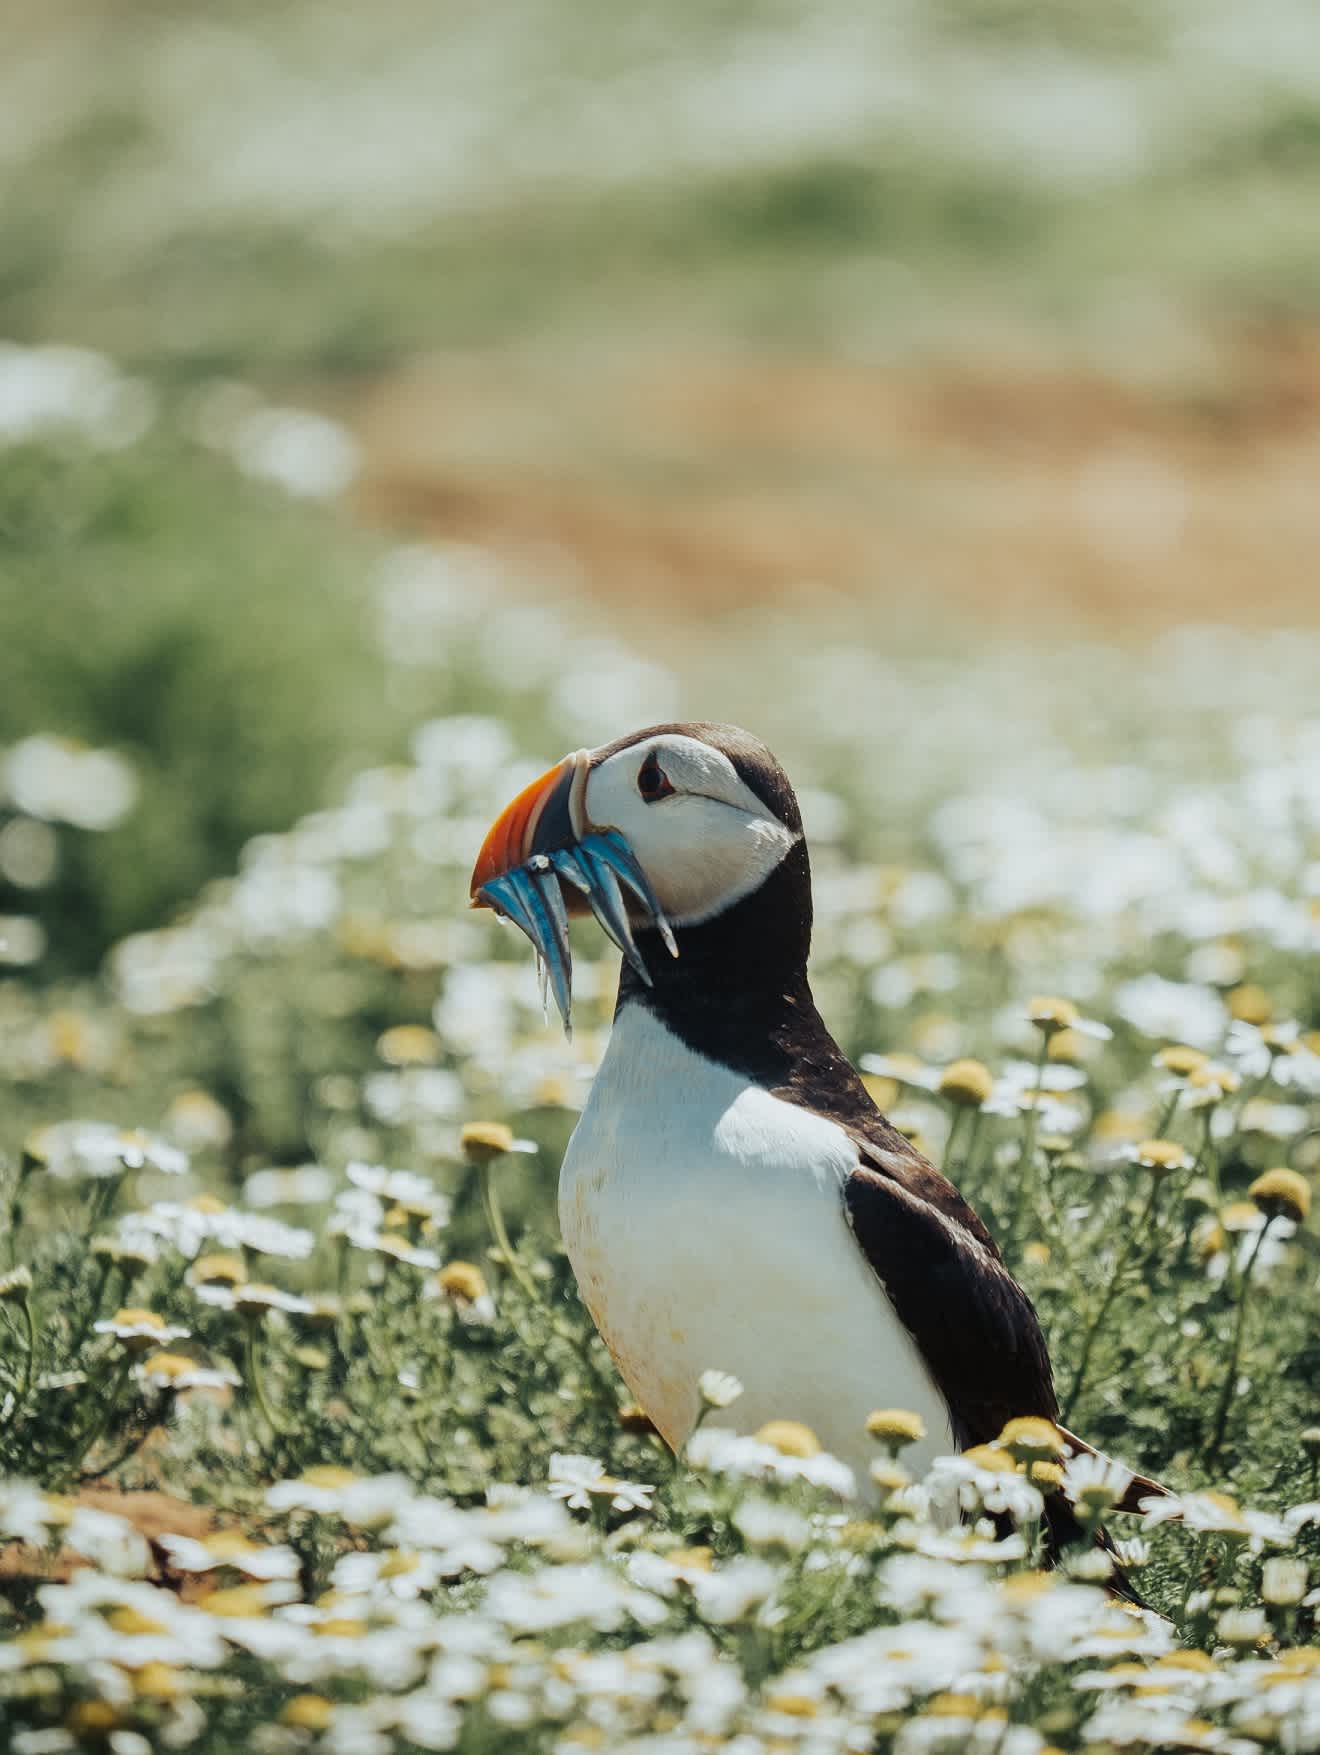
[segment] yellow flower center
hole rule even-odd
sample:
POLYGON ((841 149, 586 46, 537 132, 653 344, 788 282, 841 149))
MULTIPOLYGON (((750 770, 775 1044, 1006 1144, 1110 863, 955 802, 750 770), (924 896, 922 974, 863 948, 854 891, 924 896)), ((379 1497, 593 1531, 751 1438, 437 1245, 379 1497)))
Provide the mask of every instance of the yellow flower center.
POLYGON ((1303 1175, 1289 1167, 1277 1167, 1267 1170, 1250 1185, 1249 1194, 1256 1206, 1267 1218, 1286 1217, 1299 1224, 1304 1222, 1309 1213, 1311 1200, 1310 1186, 1303 1175))
POLYGON ((996 1443, 1018 1461, 1045 1460, 1056 1460, 1066 1455, 1066 1446, 1056 1426, 1047 1418, 1032 1416, 1021 1416, 1008 1420, 996 1443))
POLYGON ((164 1700, 176 1698, 181 1693, 181 1679, 178 1670, 172 1666, 159 1661, 153 1661, 141 1666, 134 1674, 133 1683, 135 1693, 140 1697, 164 1700))
POLYGON ((1135 1147, 1135 1161, 1158 1178, 1178 1170, 1190 1167, 1191 1160, 1186 1152, 1177 1142, 1165 1139, 1145 1139, 1135 1147))
POLYGON ((1005 1451, 989 1444, 982 1444, 970 1448, 963 1453, 967 1459, 983 1470, 993 1473, 1015 1473, 1017 1466, 1014 1458, 1005 1451))
POLYGON ((266 1606, 264 1593, 259 1587, 252 1585, 241 1585, 209 1592, 199 1600, 199 1606, 211 1615, 223 1618, 243 1619, 257 1617, 263 1614, 266 1606))
POLYGON ((1200 1673, 1212 1673, 1215 1667, 1213 1660, 1206 1652, 1199 1650, 1187 1649, 1169 1652, 1160 1656, 1156 1661, 1162 1667, 1185 1670, 1200 1673))
POLYGON ((1078 1009, 1072 1001, 1056 996, 1037 996, 1030 1001, 1028 1008, 1028 1017, 1034 1025, 1048 1035, 1075 1026, 1079 1016, 1078 1009))
POLYGON ((817 1716, 819 1712, 819 1702, 807 1695, 788 1692, 770 1694, 767 1698, 767 1705, 771 1711, 787 1716, 805 1718, 817 1716))
POLYGON ((382 1059, 393 1066, 408 1066, 434 1064, 440 1057, 441 1046, 439 1038, 433 1030, 421 1025, 399 1025, 386 1030, 377 1040, 377 1051, 382 1059))
POLYGON ((303 1483, 314 1488, 336 1490, 352 1485, 360 1478, 349 1470, 338 1465, 325 1464, 312 1466, 300 1477, 303 1483))
POLYGON ((1156 1057, 1159 1064, 1177 1077, 1185 1078, 1207 1065, 1209 1057, 1201 1050, 1187 1045, 1177 1044, 1164 1047, 1156 1057))
POLYGON ((151 1375, 173 1381, 195 1370, 195 1361, 183 1355, 166 1352, 157 1352, 144 1359, 142 1368, 151 1375))
POLYGON ((987 1067, 978 1060, 966 1058, 954 1061, 946 1068, 940 1080, 939 1093, 955 1105, 967 1107, 978 1107, 988 1099, 993 1088, 993 1078, 987 1067))
POLYGON ((437 1276, 437 1285, 442 1292, 449 1297, 465 1303, 474 1303, 487 1295, 488 1291, 487 1283, 481 1269, 474 1263, 463 1260, 454 1260, 444 1266, 437 1276))
POLYGON ((226 1253, 216 1253, 202 1256, 195 1261, 189 1272, 189 1279, 193 1284, 223 1283, 234 1285, 246 1282, 248 1278, 247 1267, 240 1257, 226 1253))
POLYGON ((327 1729, 332 1721, 333 1711, 332 1703, 324 1697, 310 1693, 302 1693, 291 1698, 280 1711, 279 1722, 288 1727, 318 1733, 327 1729))
POLYGON ((65 1726, 75 1737, 98 1737, 112 1731, 119 1723, 119 1710, 107 1701, 91 1699, 75 1703, 66 1715, 65 1726))
POLYGON ((127 1605, 120 1605, 111 1610, 106 1617, 107 1623, 114 1632, 129 1636, 152 1635, 162 1635, 168 1631, 166 1625, 127 1605))
POLYGON ((1291 1670, 1308 1672, 1314 1670, 1320 1670, 1320 1646, 1298 1646, 1281 1653, 1278 1660, 1279 1664, 1291 1670))
POLYGON ((712 1550, 707 1545, 675 1549, 667 1557, 676 1566, 689 1570, 710 1571, 712 1566, 712 1550))
POLYGON ((258 1551, 258 1545, 236 1529, 218 1532, 207 1540, 205 1544, 210 1555, 215 1559, 223 1562, 231 1559, 249 1555, 258 1551))
POLYGON ((1258 984, 1246 983, 1234 989, 1227 996, 1227 1005, 1230 1015, 1236 1020, 1260 1026, 1269 1022, 1273 1014, 1273 1004, 1268 993, 1258 984))
POLYGON ((973 1695, 951 1692, 945 1692, 932 1697, 925 1710, 930 1717, 975 1718, 979 1716, 981 1711, 981 1704, 973 1695))
POLYGON ((473 1122, 464 1126, 461 1133, 461 1144, 464 1154, 471 1162, 482 1163, 509 1152, 515 1140, 512 1131, 507 1125, 491 1122, 473 1122))
POLYGON ((755 1434, 757 1440, 773 1448, 783 1455, 803 1459, 808 1459, 820 1454, 822 1446, 815 1433, 805 1424, 790 1420, 771 1420, 763 1425, 755 1434))
POLYGON ((1054 1587, 1056 1575, 1042 1571, 1029 1571, 1010 1576, 1003 1581, 1000 1587, 1001 1594, 1012 1603, 1026 1603, 1045 1593, 1054 1587))
POLYGON ((926 1435, 925 1423, 919 1414, 906 1409, 887 1408, 875 1410, 867 1416, 866 1429, 869 1435, 883 1442, 896 1445, 917 1442, 926 1435))

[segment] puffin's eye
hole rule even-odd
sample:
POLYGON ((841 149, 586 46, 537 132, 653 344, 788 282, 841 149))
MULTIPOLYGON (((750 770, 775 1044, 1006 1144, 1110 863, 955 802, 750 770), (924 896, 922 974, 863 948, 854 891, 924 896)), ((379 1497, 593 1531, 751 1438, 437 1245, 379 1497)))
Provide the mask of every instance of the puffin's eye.
POLYGON ((674 794, 675 789, 661 767, 653 751, 646 759, 638 774, 637 783, 639 794, 646 803, 651 804, 674 794))

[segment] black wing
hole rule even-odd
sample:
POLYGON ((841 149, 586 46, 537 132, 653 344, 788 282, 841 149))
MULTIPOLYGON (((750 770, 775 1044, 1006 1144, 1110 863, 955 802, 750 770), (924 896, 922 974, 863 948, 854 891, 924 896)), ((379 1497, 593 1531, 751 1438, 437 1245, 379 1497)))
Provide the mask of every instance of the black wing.
POLYGON ((949 1408, 955 1441, 961 1448, 995 1439, 1010 1418, 1030 1414, 1056 1419, 1058 1408, 1047 1347, 1031 1301, 1009 1272, 984 1226, 949 1182, 909 1148, 892 1150, 858 1139, 861 1162, 845 1183, 845 1202, 852 1231, 949 1408))

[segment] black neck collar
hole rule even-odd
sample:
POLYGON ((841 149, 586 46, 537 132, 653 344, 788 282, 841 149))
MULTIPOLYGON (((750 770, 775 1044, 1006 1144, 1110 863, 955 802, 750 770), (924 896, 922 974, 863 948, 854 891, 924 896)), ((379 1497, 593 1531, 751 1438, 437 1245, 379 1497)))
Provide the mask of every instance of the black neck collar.
POLYGON ((637 942, 653 981, 649 988, 624 962, 616 1012, 630 1005, 643 1006, 691 1049, 778 1094, 827 1113, 873 1109, 860 1080, 831 1037, 814 1004, 807 975, 812 919, 810 872, 805 842, 799 840, 772 874, 753 892, 715 919, 676 931, 680 956, 672 959, 653 930, 638 933, 637 942))

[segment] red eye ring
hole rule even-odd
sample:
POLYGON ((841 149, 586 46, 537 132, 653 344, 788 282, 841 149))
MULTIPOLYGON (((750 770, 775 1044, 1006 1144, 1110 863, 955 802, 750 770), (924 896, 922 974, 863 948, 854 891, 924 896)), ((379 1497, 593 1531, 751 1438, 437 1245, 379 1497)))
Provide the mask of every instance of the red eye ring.
POLYGON ((654 753, 650 753, 638 773, 637 782, 638 792, 645 803, 652 804, 674 794, 675 789, 661 767, 654 753))

